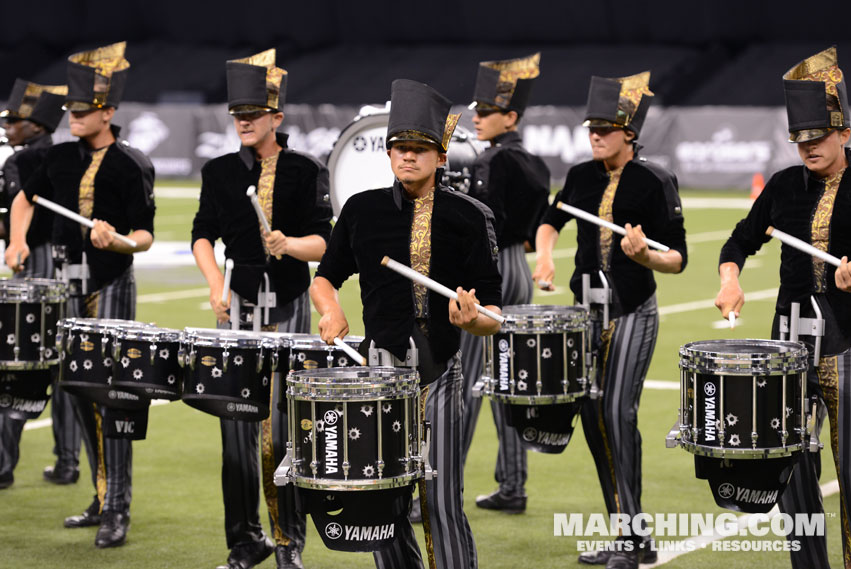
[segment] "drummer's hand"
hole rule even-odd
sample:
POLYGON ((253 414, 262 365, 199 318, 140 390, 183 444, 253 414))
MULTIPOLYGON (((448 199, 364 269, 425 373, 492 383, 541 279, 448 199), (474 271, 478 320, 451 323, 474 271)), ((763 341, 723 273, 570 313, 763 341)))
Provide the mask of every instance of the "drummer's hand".
POLYGON ((24 269, 23 264, 30 254, 30 249, 26 243, 22 243, 10 242, 5 251, 5 261, 7 266, 15 272, 19 272, 24 269))
POLYGON ((475 289, 471 289, 468 293, 461 286, 456 289, 458 296, 458 301, 449 300, 449 317, 450 323, 458 327, 467 331, 475 326, 479 315, 476 308, 478 301, 475 295, 475 289))
POLYGON ((115 238, 111 232, 115 232, 115 228, 112 225, 105 221, 96 219, 93 219, 94 225, 90 233, 90 240, 95 247, 99 249, 109 249, 115 240, 115 238))
POLYGON ((719 308, 723 318, 728 319, 730 312, 733 312, 737 318, 740 316, 740 311, 745 301, 744 294, 737 280, 723 284, 715 300, 715 306, 719 308))
POLYGON ((835 270, 835 280, 837 288, 845 292, 851 292, 851 263, 848 262, 848 256, 843 256, 841 260, 841 265, 835 270))
POLYGON ((532 279, 541 290, 554 291, 555 289, 554 284, 553 286, 555 268, 554 263, 550 257, 546 259, 538 259, 534 270, 532 274, 532 279))
POLYGON ((645 240, 645 235, 643 232, 640 224, 634 227, 627 222, 624 227, 626 234, 621 240, 621 247, 624 253, 632 260, 640 264, 645 265, 650 261, 650 256, 649 249, 645 240))
POLYGON ((318 324, 318 329, 321 339, 328 344, 333 344, 334 338, 344 338, 349 332, 349 326, 342 308, 337 308, 327 311, 321 318, 318 324))
POLYGON ((287 237, 279 230, 274 230, 270 233, 265 234, 265 241, 270 254, 277 256, 286 255, 288 252, 288 246, 287 237))
POLYGON ((229 322, 230 318, 228 311, 230 300, 230 292, 228 295, 228 303, 226 304, 222 302, 222 284, 217 287, 211 287, 210 294, 210 304, 216 316, 217 322, 222 323, 229 322))

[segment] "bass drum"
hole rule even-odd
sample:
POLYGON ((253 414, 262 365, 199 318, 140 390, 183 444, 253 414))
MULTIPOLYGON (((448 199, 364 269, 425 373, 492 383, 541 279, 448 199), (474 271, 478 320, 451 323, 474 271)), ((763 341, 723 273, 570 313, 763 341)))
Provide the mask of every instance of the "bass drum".
MULTIPOLYGON (((330 194, 334 215, 338 217, 347 199, 357 193, 371 189, 389 187, 394 180, 386 150, 385 144, 389 115, 388 111, 382 109, 360 114, 341 132, 328 157, 327 164, 330 176, 330 194)), ((475 135, 459 125, 452 136, 447 156, 447 164, 444 170, 443 183, 465 193, 469 190, 472 173, 472 165, 480 151, 475 135)))

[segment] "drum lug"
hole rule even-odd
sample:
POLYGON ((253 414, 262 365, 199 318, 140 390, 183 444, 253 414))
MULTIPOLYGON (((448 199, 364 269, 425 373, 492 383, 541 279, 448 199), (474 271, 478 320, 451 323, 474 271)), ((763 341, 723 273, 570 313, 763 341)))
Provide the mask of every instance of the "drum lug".
POLYGON ((101 338, 101 357, 106 359, 107 355, 107 345, 109 341, 110 337, 106 334, 104 334, 101 338))
POLYGON ((665 444, 666 448, 674 448, 680 444, 680 435, 681 427, 678 419, 673 425, 669 431, 665 438, 665 444))
POLYGON ((380 460, 376 460, 376 466, 378 473, 378 479, 382 479, 383 477, 383 471, 385 466, 385 462, 384 461, 379 459, 380 460))
MULTIPOLYGON (((271 368, 272 372, 276 372, 278 367, 279 359, 279 355, 277 350, 274 350, 271 355, 271 368)), ((262 366, 262 358, 258 364, 258 374, 261 370, 262 366)))
POLYGON ((178 364, 181 368, 185 367, 186 362, 185 361, 186 353, 185 348, 183 344, 181 344, 178 350, 177 358, 178 364))
POLYGON ((349 473, 351 466, 350 462, 346 460, 347 461, 343 461, 341 466, 343 471, 345 481, 346 480, 348 480, 349 474, 349 473))
POLYGON ((196 356, 196 352, 193 344, 189 354, 186 356, 187 362, 191 370, 195 370, 196 356))
POLYGON ((222 369, 223 373, 227 373, 228 370, 229 352, 227 347, 226 346, 222 353, 222 369))
POLYGON ((155 358, 157 350, 157 346, 155 343, 151 343, 149 347, 150 353, 150 364, 153 366, 155 362, 155 358))
POLYGON ((55 338, 55 346, 56 350, 60 353, 60 356, 63 352, 63 334, 59 331, 57 331, 55 338))
POLYGON ((425 438, 421 447, 421 453, 423 464, 423 471, 425 480, 433 480, 438 474, 438 472, 432 468, 429 461, 429 457, 431 438, 431 427, 430 423, 426 421, 423 424, 425 434, 425 438))
POLYGON ((481 398, 484 390, 485 384, 484 380, 480 380, 475 382, 472 388, 472 396, 475 398, 481 398))
POLYGON ((285 456, 277 468, 274 473, 274 484, 277 486, 284 486, 293 482, 292 475, 293 472, 292 467, 291 443, 287 442, 287 451, 285 456))
POLYGON ((112 355, 113 359, 117 361, 118 360, 120 359, 121 343, 117 338, 113 341, 112 351, 112 355))
POLYGON ((752 448, 756 449, 757 447, 758 433, 756 432, 752 432, 751 434, 752 444, 752 448))
POLYGON ((596 383, 592 383, 589 392, 589 398, 593 400, 600 398, 603 394, 603 391, 598 387, 596 383))

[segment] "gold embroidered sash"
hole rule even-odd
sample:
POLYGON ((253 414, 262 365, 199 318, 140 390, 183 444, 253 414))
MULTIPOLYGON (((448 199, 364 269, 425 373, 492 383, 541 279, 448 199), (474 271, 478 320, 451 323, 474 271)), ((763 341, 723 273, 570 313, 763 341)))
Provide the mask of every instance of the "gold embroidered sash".
MULTIPOLYGON (((609 178, 609 182, 604 192, 598 211, 598 216, 608 221, 613 223, 613 215, 612 208, 615 195, 624 166, 608 172, 609 178)), ((611 229, 600 227, 600 255, 602 268, 604 272, 609 270, 611 259, 611 253, 613 233, 611 229)))
MULTIPOLYGON (((410 249, 411 268, 425 276, 429 276, 431 249, 431 222, 434 203, 434 189, 431 189, 426 195, 414 200, 414 213, 412 225, 410 249)), ((414 283, 415 314, 416 318, 425 318, 427 314, 427 290, 425 286, 414 283)))
MULTIPOLYGON (((830 224, 837 191, 845 169, 844 169, 825 180, 824 190, 814 213, 811 229, 811 244, 816 248, 824 252, 828 251, 830 232, 830 224)), ((824 260, 812 256, 814 284, 814 292, 823 294, 827 289, 824 260)))
MULTIPOLYGON (((109 146, 93 151, 91 155, 91 162, 80 181, 78 195, 78 207, 80 215, 91 220, 93 210, 94 194, 94 181, 109 146)), ((84 226, 83 231, 85 234, 86 229, 84 226)))
MULTIPOLYGON (((275 153, 274 155, 261 159, 261 171, 258 183, 257 197, 267 221, 271 228, 272 224, 273 202, 274 184, 279 153, 275 153)), ((270 255, 264 239, 263 245, 267 255, 270 255)), ((262 223, 259 222, 262 234, 262 223)))

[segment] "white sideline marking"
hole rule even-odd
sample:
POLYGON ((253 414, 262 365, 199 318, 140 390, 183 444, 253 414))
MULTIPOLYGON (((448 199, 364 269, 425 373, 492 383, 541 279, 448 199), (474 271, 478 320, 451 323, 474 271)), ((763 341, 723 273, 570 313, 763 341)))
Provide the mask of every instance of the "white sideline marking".
MULTIPOLYGON (((728 536, 723 536, 712 531, 696 536, 689 537, 681 540, 682 543, 693 542, 696 546, 695 551, 703 550, 713 542, 731 537, 735 537, 740 535, 740 530, 748 528, 748 522, 753 514, 746 514, 737 517, 734 535, 728 536)), ((675 552, 659 552, 657 563, 650 565, 643 565, 643 567, 650 568, 661 566, 675 559, 693 551, 679 551, 675 552)), ((833 480, 820 485, 821 492, 824 497, 830 496, 839 492, 839 485, 837 480, 833 480)), ((775 505, 767 515, 770 519, 779 514, 779 508, 775 505)), ((759 539, 755 535, 752 539, 759 539)))
MULTIPOLYGON (((32 430, 44 428, 52 426, 52 418, 43 418, 45 419, 31 420, 27 421, 24 426, 24 430, 32 430)), ((156 399, 151 401, 151 407, 155 406, 164 405, 169 403, 172 401, 160 399, 156 399)))
MULTIPOLYGON (((659 315, 665 315, 685 312, 710 308, 715 308, 714 299, 694 301, 659 307, 659 315)), ((746 301, 753 301, 768 300, 776 298, 778 291, 777 287, 758 291, 746 292, 745 297, 746 301)))
POLYGON ((168 301, 186 299, 206 296, 209 294, 209 290, 206 286, 202 288, 197 288, 184 290, 180 290, 162 293, 152 293, 137 296, 137 303, 158 303, 168 301))

